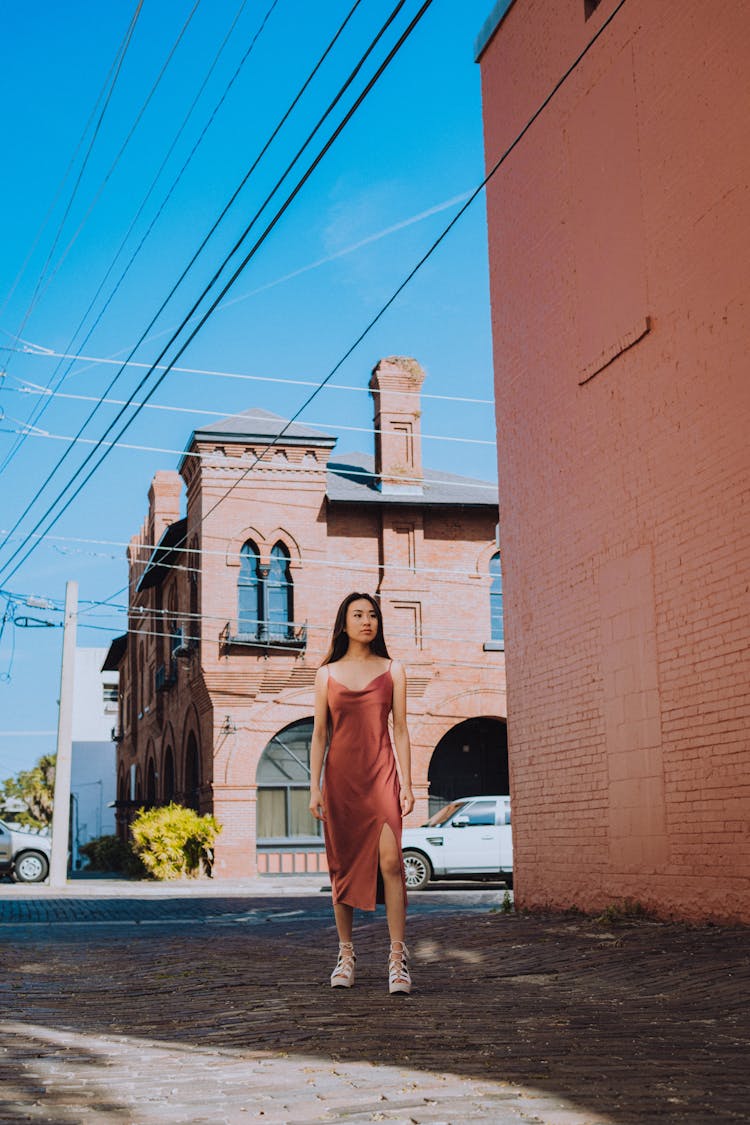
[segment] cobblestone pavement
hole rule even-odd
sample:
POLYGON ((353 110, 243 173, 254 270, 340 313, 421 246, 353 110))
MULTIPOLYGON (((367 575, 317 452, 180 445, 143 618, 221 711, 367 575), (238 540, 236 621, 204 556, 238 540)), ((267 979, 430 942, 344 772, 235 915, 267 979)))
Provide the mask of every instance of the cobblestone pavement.
POLYGON ((385 987, 386 938, 383 918, 361 914, 356 932, 358 980, 351 992, 327 987, 336 943, 326 897, 287 887, 283 897, 178 890, 163 896, 122 888, 132 905, 97 925, 90 915, 93 891, 64 898, 72 917, 50 918, 49 904, 61 898, 48 891, 0 896, 2 974, 0 982, 0 1121, 148 1125, 152 1123, 339 1122, 462 1123, 466 1121, 555 1125, 627 1125, 632 1122, 747 1122, 750 1116, 750 946, 747 929, 700 928, 643 921, 598 921, 581 916, 514 916, 476 899, 468 910, 416 896, 409 929, 415 990, 411 998, 390 998, 385 987), (150 901, 162 909, 160 925, 128 924, 150 901), (189 900, 202 905, 180 923, 174 905, 189 900), (248 923, 251 911, 274 913, 274 925, 248 923), (6 917, 22 898, 27 904, 26 920, 6 917), (235 910, 215 908, 226 899, 235 910), (49 915, 34 914, 46 902, 49 915))

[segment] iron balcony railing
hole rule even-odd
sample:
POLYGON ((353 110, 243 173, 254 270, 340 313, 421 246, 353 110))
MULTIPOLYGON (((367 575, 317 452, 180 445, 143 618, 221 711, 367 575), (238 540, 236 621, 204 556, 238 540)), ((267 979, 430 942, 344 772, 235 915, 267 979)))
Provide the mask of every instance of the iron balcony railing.
POLYGON ((239 621, 226 623, 220 634, 220 642, 224 648, 256 648, 300 651, 305 650, 307 643, 307 623, 239 621))

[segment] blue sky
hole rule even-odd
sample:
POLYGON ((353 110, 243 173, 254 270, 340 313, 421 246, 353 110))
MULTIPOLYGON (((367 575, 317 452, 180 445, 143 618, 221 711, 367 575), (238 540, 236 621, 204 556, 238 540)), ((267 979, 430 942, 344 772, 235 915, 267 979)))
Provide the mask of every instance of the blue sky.
MULTIPOLYGON (((135 0, 46 0, 34 5, 7 0, 0 16, 4 53, 2 98, 13 110, 4 123, 0 347, 17 350, 19 336, 36 350, 125 359, 354 2, 279 0, 167 202, 163 203, 271 7, 271 0, 145 0, 69 212, 65 214, 93 129, 74 153, 137 5, 135 0), (85 345, 83 341, 151 223, 153 228, 85 345), (121 155, 124 144, 183 26, 188 25, 121 155), (124 239, 123 249, 80 331, 76 331, 124 239)), ((311 388, 271 380, 322 380, 483 178, 480 84, 472 44, 491 6, 490 0, 437 0, 215 313, 179 360, 177 366, 256 377, 237 379, 172 370, 151 403, 175 409, 143 410, 122 440, 132 445, 182 450, 195 426, 257 405, 287 417, 298 409, 311 388)), ((484 197, 480 196, 404 293, 303 415, 339 435, 337 450, 372 449, 370 436, 337 428, 371 426, 371 400, 364 391, 373 365, 381 355, 412 354, 427 368, 426 394, 491 400, 492 375, 484 197)), ((23 566, 0 588, 62 601, 67 578, 77 579, 81 600, 105 599, 126 583, 124 544, 142 522, 150 478, 158 468, 176 468, 176 454, 116 448, 23 566)), ((0 540, 34 496, 94 404, 119 368, 5 349, 0 354, 0 465, 12 454, 0 474, 0 540), (48 383, 58 388, 36 425, 54 437, 28 436, 16 449, 18 434, 48 383)), ((151 364, 258 206, 391 9, 391 4, 362 0, 332 55, 134 358, 151 364)), ((56 723, 62 630, 7 627, 0 642, 0 778, 26 767, 54 745, 56 723)), ((491 480, 496 476, 492 406, 424 398, 422 423, 425 434, 463 438, 460 443, 425 439, 425 464, 491 480)), ((79 444, 0 555, 0 567, 83 459, 92 446, 79 444)), ((79 631, 79 645, 105 645, 124 628, 124 617, 111 613, 79 631)), ((420 5, 409 0, 373 57, 379 61, 420 5)), ((144 369, 128 368, 110 394, 119 400, 132 393, 144 369)), ((82 437, 99 438, 117 408, 102 406, 82 437)), ((60 614, 24 609, 30 615, 59 622, 60 614)))

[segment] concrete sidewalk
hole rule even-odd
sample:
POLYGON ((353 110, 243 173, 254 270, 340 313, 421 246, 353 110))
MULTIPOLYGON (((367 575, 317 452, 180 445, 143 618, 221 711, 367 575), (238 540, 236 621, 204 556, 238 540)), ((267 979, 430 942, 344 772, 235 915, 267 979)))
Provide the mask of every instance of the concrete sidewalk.
POLYGON ((63 887, 53 887, 46 883, 31 884, 11 882, 10 878, 0 882, 0 901, 41 900, 58 897, 73 898, 100 898, 130 896, 162 898, 191 896, 199 898, 277 894, 284 895, 311 894, 331 885, 327 874, 259 876, 254 878, 227 880, 215 880, 207 878, 160 881, 109 876, 79 875, 68 879, 63 887))
POLYGON ((470 1121, 556 1125, 739 1122, 748 1120, 750 943, 747 930, 567 916, 518 917, 494 911, 417 914, 409 924, 415 992, 408 1000, 386 994, 386 937, 382 918, 357 927, 358 980, 354 990, 331 990, 327 984, 337 940, 329 917, 291 915, 276 927, 212 926, 122 930, 104 937, 83 927, 12 926, 13 942, 4 941, 0 999, 0 1121, 133 1123, 346 1122, 460 1123, 470 1121))

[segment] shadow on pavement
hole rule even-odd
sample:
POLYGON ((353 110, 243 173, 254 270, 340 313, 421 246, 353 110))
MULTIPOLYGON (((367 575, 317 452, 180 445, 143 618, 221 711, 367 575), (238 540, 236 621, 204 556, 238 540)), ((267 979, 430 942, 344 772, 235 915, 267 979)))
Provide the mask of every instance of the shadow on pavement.
POLYGON ((95 1036, 125 1035, 205 1050, 297 1056, 442 1072, 487 1082, 521 1084, 562 1098, 614 1123, 747 1121, 750 959, 747 930, 691 927, 642 921, 603 924, 578 916, 517 917, 500 913, 454 913, 416 916, 409 926, 415 993, 400 1001, 386 995, 386 936, 383 921, 366 922, 357 928, 358 980, 353 990, 330 990, 327 979, 336 953, 330 914, 295 916, 288 903, 287 916, 271 926, 235 925, 128 926, 104 940, 92 929, 65 927, 38 941, 32 927, 24 927, 24 941, 6 945, 0 995, 7 1019, 95 1036))

